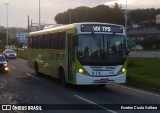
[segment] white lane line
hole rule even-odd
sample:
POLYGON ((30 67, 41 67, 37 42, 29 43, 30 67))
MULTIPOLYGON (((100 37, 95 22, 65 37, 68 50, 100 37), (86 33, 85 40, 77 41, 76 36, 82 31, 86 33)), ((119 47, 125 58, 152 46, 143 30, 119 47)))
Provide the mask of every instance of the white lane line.
POLYGON ((94 102, 89 100, 77 95, 73 95, 76 97, 84 101, 99 107, 109 112, 114 113, 119 113, 115 111, 114 111, 102 106, 97 104, 97 103, 94 102))
POLYGON ((149 95, 156 96, 156 97, 160 97, 160 95, 148 92, 137 89, 136 89, 129 87, 116 84, 111 84, 113 85, 121 87, 127 89, 131 90, 142 93, 149 95))
POLYGON ((10 65, 9 65, 11 68, 16 69, 14 66, 10 65))
POLYGON ((41 80, 40 79, 35 77, 32 75, 28 73, 25 74, 37 80, 41 80))
POLYGON ((22 59, 18 58, 18 60, 20 60, 24 62, 27 62, 27 60, 22 59))

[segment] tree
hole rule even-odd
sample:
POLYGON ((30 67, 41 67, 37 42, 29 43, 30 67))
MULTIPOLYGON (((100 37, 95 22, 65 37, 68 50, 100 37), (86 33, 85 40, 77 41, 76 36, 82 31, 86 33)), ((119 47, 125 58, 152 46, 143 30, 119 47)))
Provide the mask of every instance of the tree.
POLYGON ((56 20, 57 24, 69 24, 69 16, 71 16, 71 21, 72 23, 83 22, 101 22, 108 23, 123 24, 124 26, 124 17, 123 13, 121 9, 121 6, 117 4, 115 4, 114 7, 110 7, 105 5, 101 5, 91 8, 83 6, 75 8, 76 9, 70 9, 62 13, 58 13, 55 17, 55 22, 56 20))
POLYGON ((130 11, 129 16, 130 16, 129 21, 133 23, 139 23, 143 21, 146 21, 155 20, 156 16, 156 15, 160 14, 160 9, 157 9, 157 10, 153 8, 149 8, 151 9, 138 9, 130 11))
POLYGON ((117 4, 119 3, 114 3, 114 5, 112 5, 112 8, 116 10, 121 10, 122 9, 122 5, 117 4))
POLYGON ((9 43, 8 41, 9 45, 16 45, 18 43, 16 38, 9 38, 9 43))
POLYGON ((4 33, 0 33, 0 49, 4 49, 6 44, 6 34, 4 33))

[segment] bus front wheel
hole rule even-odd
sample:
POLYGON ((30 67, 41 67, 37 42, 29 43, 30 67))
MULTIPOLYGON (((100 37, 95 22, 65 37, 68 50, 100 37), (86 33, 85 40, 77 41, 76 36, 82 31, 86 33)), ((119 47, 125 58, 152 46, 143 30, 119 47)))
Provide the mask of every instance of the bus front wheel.
POLYGON ((59 78, 61 85, 66 86, 67 84, 65 80, 65 74, 63 69, 61 67, 59 70, 59 78))

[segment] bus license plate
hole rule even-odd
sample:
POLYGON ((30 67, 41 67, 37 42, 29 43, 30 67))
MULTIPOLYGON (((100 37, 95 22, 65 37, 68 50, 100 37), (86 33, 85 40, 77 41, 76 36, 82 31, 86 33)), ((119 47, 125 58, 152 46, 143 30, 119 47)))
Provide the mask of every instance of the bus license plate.
POLYGON ((106 83, 108 82, 108 79, 106 78, 104 78, 99 80, 101 81, 99 82, 106 83))

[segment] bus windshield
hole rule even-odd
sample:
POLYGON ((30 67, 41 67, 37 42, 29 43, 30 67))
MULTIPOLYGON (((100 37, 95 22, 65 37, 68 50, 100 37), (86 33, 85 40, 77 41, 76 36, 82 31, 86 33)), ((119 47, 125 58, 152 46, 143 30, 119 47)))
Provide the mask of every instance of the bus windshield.
POLYGON ((100 65, 121 65, 124 63, 125 59, 125 48, 126 50, 125 36, 123 35, 105 34, 90 34, 84 35, 82 34, 78 36, 78 44, 77 57, 79 61, 82 65, 95 65, 93 66, 100 65))

